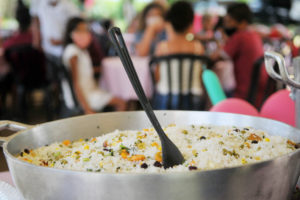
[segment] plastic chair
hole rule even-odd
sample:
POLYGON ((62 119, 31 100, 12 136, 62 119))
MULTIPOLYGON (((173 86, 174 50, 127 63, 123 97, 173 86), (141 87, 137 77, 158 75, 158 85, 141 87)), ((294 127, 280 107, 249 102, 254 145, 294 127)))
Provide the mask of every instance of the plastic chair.
POLYGON ((9 113, 9 109, 7 105, 7 96, 13 92, 13 85, 14 87, 13 80, 13 74, 10 72, 8 72, 8 73, 2 76, 0 76, 0 118, 3 119, 8 119, 12 117, 10 111, 9 113))
POLYGON ((27 120, 27 115, 28 109, 27 100, 29 96, 34 90, 39 89, 44 93, 44 105, 47 112, 47 119, 52 121, 53 115, 53 108, 51 107, 52 99, 51 101, 52 96, 51 91, 48 80, 46 78, 45 58, 44 54, 40 50, 36 49, 31 45, 21 45, 17 46, 14 46, 6 50, 4 54, 5 58, 10 65, 12 70, 14 81, 15 86, 16 84, 16 99, 15 108, 16 116, 22 120, 27 120))
MULTIPOLYGON (((73 82, 72 78, 71 73, 64 65, 59 71, 58 75, 60 88, 61 95, 60 96, 60 107, 59 116, 60 118, 64 118, 76 116, 85 114, 84 113, 84 111, 78 99, 73 86, 73 82)), ((103 110, 99 110, 96 112, 111 112, 115 111, 115 108, 111 106, 107 106, 102 109, 103 110)))
POLYGON ((203 82, 207 92, 212 104, 215 105, 220 102, 226 99, 226 96, 219 80, 217 76, 212 70, 206 69, 202 74, 202 76, 203 82))
POLYGON ((258 59, 255 62, 253 66, 250 85, 248 92, 247 101, 253 105, 255 105, 256 108, 260 108, 264 100, 269 96, 276 91, 276 81, 275 81, 269 77, 265 69, 264 64, 264 58, 263 56, 258 59))
POLYGON ((154 109, 183 110, 202 110, 205 108, 206 100, 206 93, 205 89, 203 85, 201 74, 207 67, 211 65, 211 61, 208 57, 204 56, 200 56, 192 54, 174 54, 166 56, 154 57, 150 60, 150 68, 152 73, 154 88, 154 97, 152 102, 154 109), (155 73, 158 65, 159 67, 160 81, 156 84, 155 77, 155 73))
POLYGON ((286 123, 290 125, 295 126, 295 115, 296 117, 295 108, 295 102, 291 99, 289 95, 291 93, 287 90, 280 90, 269 97, 264 103, 260 112, 260 116, 280 121, 286 123))
POLYGON ((59 71, 58 75, 61 94, 60 103, 60 108, 59 117, 62 118, 70 117, 80 115, 84 113, 82 108, 77 98, 73 87, 72 78, 70 72, 63 66, 59 71))
POLYGON ((257 109, 246 101, 241 99, 235 98, 229 98, 223 101, 222 101, 216 105, 211 108, 210 111, 215 112, 221 112, 232 113, 248 115, 255 116, 259 116, 257 109))

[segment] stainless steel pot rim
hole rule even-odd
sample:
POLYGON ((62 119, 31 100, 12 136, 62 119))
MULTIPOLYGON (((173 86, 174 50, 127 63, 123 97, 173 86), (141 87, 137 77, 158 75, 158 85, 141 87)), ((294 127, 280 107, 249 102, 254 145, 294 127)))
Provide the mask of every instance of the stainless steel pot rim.
MULTIPOLYGON (((39 169, 51 170, 55 172, 66 173, 84 173, 102 176, 112 176, 110 175, 119 176, 129 175, 132 176, 147 176, 152 175, 161 176, 165 176, 184 175, 184 176, 192 174, 199 174, 209 172, 214 172, 222 170, 234 170, 245 169, 254 165, 264 165, 274 161, 279 161, 287 156, 290 157, 294 155, 300 153, 300 149, 297 149, 293 152, 267 160, 248 164, 246 165, 242 165, 231 167, 213 169, 197 171, 172 172, 170 173, 128 173, 120 172, 122 173, 99 172, 91 172, 75 170, 65 169, 54 168, 35 165, 18 159, 15 156, 8 152, 7 147, 8 143, 15 137, 20 134, 24 134, 28 131, 42 125, 50 124, 56 122, 65 120, 67 119, 61 119, 36 125, 31 128, 21 131, 17 134, 12 137, 7 141, 3 144, 3 151, 6 156, 18 163, 32 168, 33 167, 39 169)), ((297 129, 282 122, 266 118, 261 117, 257 117, 239 114, 226 113, 220 112, 193 111, 174 111, 175 112, 191 112, 214 113, 222 113, 228 115, 237 115, 245 117, 257 118, 261 118, 262 120, 266 120, 273 121, 273 123, 278 123, 290 128, 297 129)), ((117 114, 121 112, 109 112, 105 113, 92 114, 95 115, 106 115, 117 114)), ((132 113, 143 112, 145 111, 127 111, 122 113, 126 114, 127 113, 132 113)), ((83 115, 82 116, 78 116, 70 118, 66 118, 68 119, 83 118, 88 116, 83 115)), ((159 111, 160 112, 171 112, 166 110, 159 111)))

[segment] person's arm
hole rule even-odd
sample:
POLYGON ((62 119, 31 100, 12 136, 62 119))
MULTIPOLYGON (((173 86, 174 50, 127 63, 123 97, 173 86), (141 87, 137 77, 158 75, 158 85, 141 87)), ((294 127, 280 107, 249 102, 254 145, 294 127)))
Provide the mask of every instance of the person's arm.
POLYGON ((200 55, 204 55, 205 53, 205 49, 201 42, 202 41, 198 41, 196 40, 194 44, 196 46, 195 50, 195 54, 200 55))
POLYGON ((101 65, 96 65, 98 66, 93 66, 94 75, 98 75, 97 76, 101 74, 101 65))
POLYGON ((0 35, 0 59, 4 56, 4 52, 3 41, 2 37, 0 35))
POLYGON ((37 48, 37 49, 41 49, 41 42, 42 38, 41 40, 40 24, 39 18, 37 16, 33 16, 32 19, 32 24, 31 28, 33 37, 33 43, 32 41, 33 46, 37 48))
POLYGON ((31 28, 32 34, 33 39, 32 44, 35 48, 40 49, 42 48, 41 27, 41 25, 39 16, 41 16, 41 13, 44 12, 43 6, 44 4, 40 3, 43 1, 37 0, 31 0, 30 3, 30 13, 32 20, 31 28))
POLYGON ((137 55, 142 56, 148 56, 150 51, 152 42, 158 33, 164 29, 164 22, 162 21, 158 21, 158 22, 154 24, 147 27, 141 40, 136 46, 136 49, 137 55))
POLYGON ((241 46, 243 42, 243 38, 240 37, 239 34, 234 34, 233 36, 227 37, 222 30, 221 32, 223 36, 223 40, 225 41, 224 45, 221 45, 219 41, 218 44, 218 49, 214 52, 212 53, 210 57, 213 61, 233 59, 239 52, 240 50, 240 46, 241 46))
POLYGON ((202 41, 208 41, 212 40, 214 36, 213 37, 213 33, 207 32, 208 33, 200 34, 195 34, 195 39, 202 41))
POLYGON ((91 43, 88 49, 88 51, 92 61, 94 73, 94 77, 98 79, 100 75, 101 69, 101 63, 104 57, 104 54, 101 46, 99 42, 95 37, 93 34, 93 38, 91 43))
POLYGON ((228 38, 230 39, 228 40, 223 48, 219 46, 219 48, 214 52, 210 55, 210 58, 214 61, 224 60, 233 59, 235 56, 239 51, 239 45, 240 45, 237 39, 228 38))
MULTIPOLYGON (((163 54, 163 45, 166 45, 166 42, 160 42, 156 47, 154 55, 158 57, 158 56, 162 56, 163 54)), ((155 82, 158 82, 160 79, 159 66, 158 64, 155 68, 154 73, 154 78, 155 82)))
POLYGON ((155 33, 154 29, 149 27, 145 32, 141 40, 136 46, 136 53, 140 56, 147 56, 149 54, 151 46, 152 41, 155 37, 155 33))
POLYGON ((90 107, 87 102, 84 96, 81 88, 79 84, 78 77, 78 67, 77 65, 78 61, 78 57, 76 56, 74 56, 70 58, 70 63, 72 78, 74 90, 79 102, 83 109, 86 115, 87 114, 91 114, 95 113, 90 107))
POLYGON ((108 105, 113 106, 116 110, 117 111, 125 111, 127 107, 127 105, 125 101, 119 98, 113 97, 108 104, 108 105))
POLYGON ((63 45, 63 41, 61 40, 56 39, 52 38, 51 37, 50 41, 52 45, 56 46, 63 45))

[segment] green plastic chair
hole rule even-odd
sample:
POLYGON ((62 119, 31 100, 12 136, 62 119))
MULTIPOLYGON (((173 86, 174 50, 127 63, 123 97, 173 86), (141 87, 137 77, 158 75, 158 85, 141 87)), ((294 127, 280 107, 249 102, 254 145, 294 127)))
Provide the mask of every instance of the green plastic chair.
POLYGON ((226 96, 222 87, 220 83, 219 79, 215 73, 211 70, 207 69, 206 68, 202 74, 202 76, 203 82, 206 89, 208 95, 213 105, 215 105, 220 102, 226 99, 226 96))

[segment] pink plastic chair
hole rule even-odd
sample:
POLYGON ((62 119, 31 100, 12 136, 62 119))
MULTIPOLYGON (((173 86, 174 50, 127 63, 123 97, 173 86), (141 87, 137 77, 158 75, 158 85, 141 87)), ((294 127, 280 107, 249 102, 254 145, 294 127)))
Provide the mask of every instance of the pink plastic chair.
POLYGON ((293 126, 295 126, 295 104, 293 100, 289 97, 289 93, 291 93, 287 90, 280 90, 272 95, 266 100, 261 109, 260 113, 261 117, 269 118, 283 122, 293 126))
POLYGON ((210 111, 215 112, 221 112, 232 113, 248 115, 255 116, 259 116, 259 114, 255 107, 251 105, 251 104, 244 100, 236 98, 230 98, 225 100, 224 100, 214 106, 210 109, 210 111))

